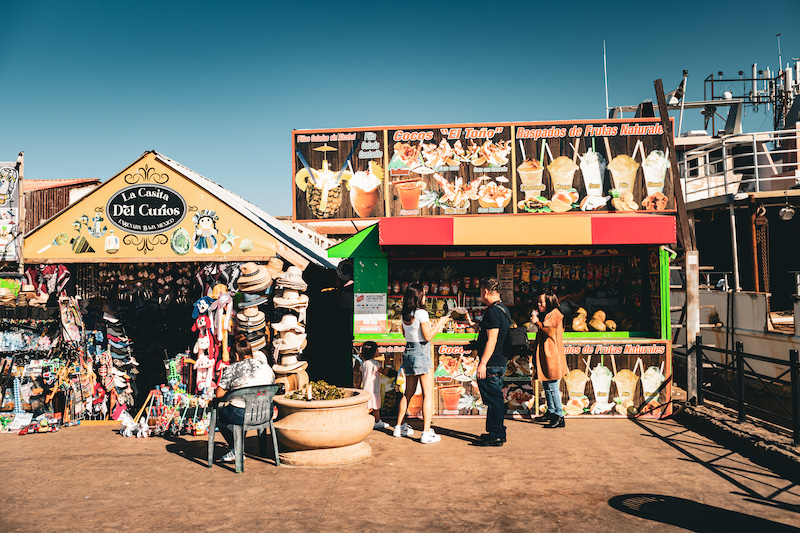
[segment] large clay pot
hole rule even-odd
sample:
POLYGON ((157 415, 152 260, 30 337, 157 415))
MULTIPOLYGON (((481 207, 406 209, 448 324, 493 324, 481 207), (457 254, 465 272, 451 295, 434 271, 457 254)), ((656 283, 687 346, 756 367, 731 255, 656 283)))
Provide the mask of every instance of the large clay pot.
POLYGON ((348 389, 345 398, 334 400, 305 401, 288 399, 285 395, 275 396, 274 401, 278 408, 278 418, 274 424, 280 446, 295 450, 310 450, 336 448, 358 444, 366 438, 373 429, 374 419, 368 413, 366 405, 370 398, 370 393, 359 389, 348 389))

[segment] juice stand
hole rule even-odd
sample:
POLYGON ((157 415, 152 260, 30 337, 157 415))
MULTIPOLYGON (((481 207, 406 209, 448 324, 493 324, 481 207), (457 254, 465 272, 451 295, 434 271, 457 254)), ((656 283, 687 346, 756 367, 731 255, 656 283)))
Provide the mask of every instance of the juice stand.
MULTIPOLYGON (((398 368, 405 341, 400 320, 403 293, 410 282, 419 281, 427 290, 431 318, 465 306, 476 320, 484 313, 477 286, 480 278, 491 275, 501 280, 501 296, 518 325, 527 323, 538 291, 549 288, 568 299, 561 305, 566 317, 565 347, 570 372, 562 382, 562 395, 568 417, 601 417, 658 416, 669 414, 672 375, 669 314, 669 245, 676 241, 674 201, 660 125, 651 119, 613 121, 429 126, 365 130, 294 132, 296 200, 295 219, 311 224, 322 219, 378 218, 377 223, 328 250, 329 256, 352 259, 354 274, 354 350, 370 339, 378 344, 387 366, 398 368), (376 201, 366 218, 359 203, 370 186, 376 201)), ((464 322, 453 320, 431 341, 436 384, 436 416, 480 416, 486 412, 475 383, 478 354, 465 347, 477 334, 464 322)), ((530 358, 516 355, 508 361, 504 390, 508 416, 530 416, 541 407, 530 358)), ((392 407, 393 393, 390 387, 383 406, 392 407)), ((412 417, 420 408, 413 400, 409 408, 412 417)))

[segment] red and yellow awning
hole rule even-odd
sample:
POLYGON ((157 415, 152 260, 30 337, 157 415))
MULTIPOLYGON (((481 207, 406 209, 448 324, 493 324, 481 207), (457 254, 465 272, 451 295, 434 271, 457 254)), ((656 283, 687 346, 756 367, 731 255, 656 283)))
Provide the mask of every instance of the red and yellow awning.
POLYGON ((641 213, 628 215, 588 214, 583 214, 527 216, 523 215, 458 217, 382 218, 379 223, 379 245, 384 246, 398 245, 409 246, 474 246, 541 245, 545 246, 659 244, 671 244, 676 242, 676 219, 674 215, 653 215, 641 213))

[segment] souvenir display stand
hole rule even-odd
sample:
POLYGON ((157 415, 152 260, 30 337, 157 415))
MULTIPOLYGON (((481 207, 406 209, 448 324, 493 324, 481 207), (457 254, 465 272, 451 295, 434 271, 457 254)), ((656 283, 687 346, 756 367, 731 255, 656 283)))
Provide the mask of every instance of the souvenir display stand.
MULTIPOLYGON (((38 265, 28 271, 45 289, 44 295, 63 292, 62 279, 73 281, 77 292, 77 318, 85 325, 83 337, 78 343, 84 363, 96 371, 98 384, 84 400, 92 405, 104 394, 105 409, 92 414, 92 418, 131 420, 131 435, 143 419, 159 433, 196 428, 203 416, 202 407, 212 392, 222 367, 229 362, 230 334, 235 330, 245 332, 254 349, 267 358, 297 357, 306 345, 304 337, 299 343, 297 336, 274 348, 271 341, 281 337, 266 326, 280 322, 285 313, 305 314, 309 296, 299 294, 305 268, 334 269, 337 262, 328 260, 320 247, 246 201, 203 176, 156 152, 146 152, 128 167, 27 235, 23 244, 27 261, 38 265), (279 280, 286 281, 282 304, 272 300, 279 280), (168 380, 164 381, 165 357, 168 380)), ((288 360, 287 374, 305 376, 304 369, 288 360)))
MULTIPOLYGON (((671 359, 668 280, 669 246, 676 242, 675 197, 663 129, 657 119, 445 125, 294 131, 295 219, 313 227, 341 219, 375 218, 377 223, 327 250, 330 256, 354 261, 354 350, 368 339, 377 342, 387 364, 397 369, 404 342, 399 318, 403 293, 410 282, 420 281, 428 292, 427 308, 432 318, 466 307, 476 320, 484 313, 477 286, 481 277, 494 276, 501 281, 501 296, 519 325, 527 324, 539 290, 551 289, 568 301, 561 304, 566 316, 565 348, 570 372, 562 382, 563 403, 569 417, 661 416, 670 413, 671 359)), ((451 313, 451 322, 431 343, 436 385, 436 416, 481 416, 485 411, 475 381, 477 354, 465 345, 477 335, 461 317, 451 313)), ((527 354, 516 354, 509 360, 504 389, 508 416, 528 416, 543 408, 542 395, 527 354)), ((385 381, 384 409, 394 407, 398 384, 385 381)), ((421 394, 416 394, 408 409, 412 415, 421 411, 421 394)))

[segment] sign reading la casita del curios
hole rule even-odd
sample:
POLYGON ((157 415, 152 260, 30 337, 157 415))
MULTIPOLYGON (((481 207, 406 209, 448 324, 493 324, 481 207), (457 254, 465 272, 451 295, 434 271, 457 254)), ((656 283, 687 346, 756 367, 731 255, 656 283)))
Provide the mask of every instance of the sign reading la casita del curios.
POLYGON ((180 224, 186 216, 187 210, 187 205, 184 199, 176 190, 160 185, 147 184, 131 186, 120 190, 110 197, 106 205, 106 211, 109 221, 116 227, 129 233, 142 234, 154 234, 167 231, 180 224))

